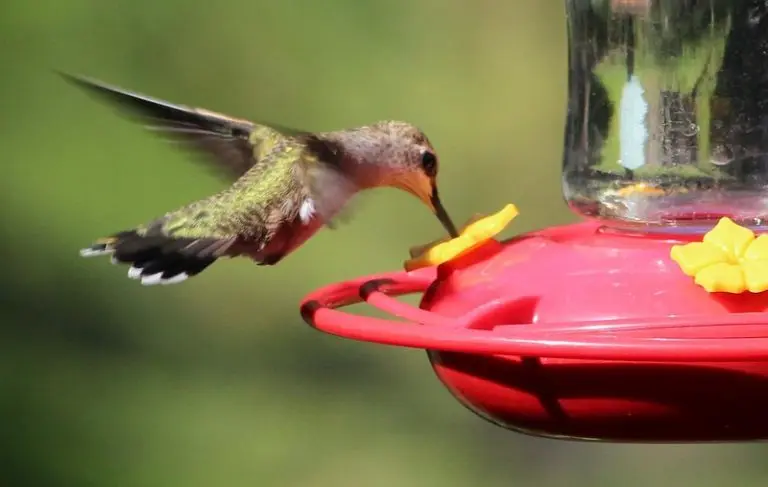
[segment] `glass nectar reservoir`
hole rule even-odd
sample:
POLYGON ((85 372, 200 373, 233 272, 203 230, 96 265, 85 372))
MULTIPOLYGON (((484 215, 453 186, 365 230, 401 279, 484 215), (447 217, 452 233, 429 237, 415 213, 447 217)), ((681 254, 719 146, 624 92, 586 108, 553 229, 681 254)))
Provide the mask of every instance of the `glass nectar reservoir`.
POLYGON ((563 169, 563 190, 569 206, 581 216, 603 220, 607 227, 649 231, 706 232, 724 215, 740 224, 757 228, 768 225, 768 2, 733 0, 567 0, 569 56, 569 96, 563 169))

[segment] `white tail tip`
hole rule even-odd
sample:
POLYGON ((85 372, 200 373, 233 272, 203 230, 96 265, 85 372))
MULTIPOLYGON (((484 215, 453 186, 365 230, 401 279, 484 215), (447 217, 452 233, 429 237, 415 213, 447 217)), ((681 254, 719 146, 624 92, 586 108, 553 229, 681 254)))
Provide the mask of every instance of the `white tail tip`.
POLYGON ((168 278, 163 278, 161 273, 145 276, 141 276, 141 284, 147 286, 155 285, 159 284, 164 285, 176 284, 185 281, 189 276, 185 273, 178 274, 168 278))

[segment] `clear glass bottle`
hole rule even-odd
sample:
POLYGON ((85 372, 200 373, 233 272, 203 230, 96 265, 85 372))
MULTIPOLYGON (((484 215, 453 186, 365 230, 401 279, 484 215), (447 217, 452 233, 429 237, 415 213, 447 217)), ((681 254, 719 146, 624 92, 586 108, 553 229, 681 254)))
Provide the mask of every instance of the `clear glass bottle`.
POLYGON ((708 231, 722 215, 751 227, 768 226, 768 1, 758 0, 566 0, 569 38, 569 96, 563 169, 563 192, 570 207, 583 217, 603 219, 608 226, 649 231, 708 231))

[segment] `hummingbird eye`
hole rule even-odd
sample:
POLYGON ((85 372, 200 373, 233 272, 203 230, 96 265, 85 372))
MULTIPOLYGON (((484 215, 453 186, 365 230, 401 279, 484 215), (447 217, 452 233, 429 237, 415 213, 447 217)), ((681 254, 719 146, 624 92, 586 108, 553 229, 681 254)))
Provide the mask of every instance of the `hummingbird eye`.
POLYGON ((422 154, 421 164, 423 169, 427 176, 432 177, 436 176, 437 168, 437 158, 434 153, 425 150, 422 154))

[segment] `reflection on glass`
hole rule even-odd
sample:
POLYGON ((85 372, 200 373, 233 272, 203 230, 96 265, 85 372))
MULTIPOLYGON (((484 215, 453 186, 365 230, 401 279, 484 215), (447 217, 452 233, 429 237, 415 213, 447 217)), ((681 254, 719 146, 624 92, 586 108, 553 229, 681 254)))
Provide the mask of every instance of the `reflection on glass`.
POLYGON ((723 215, 747 226, 768 226, 768 1, 725 0, 567 0, 569 36, 569 97, 563 173, 565 197, 572 209, 584 216, 603 219, 609 226, 679 231, 706 231, 723 215))

